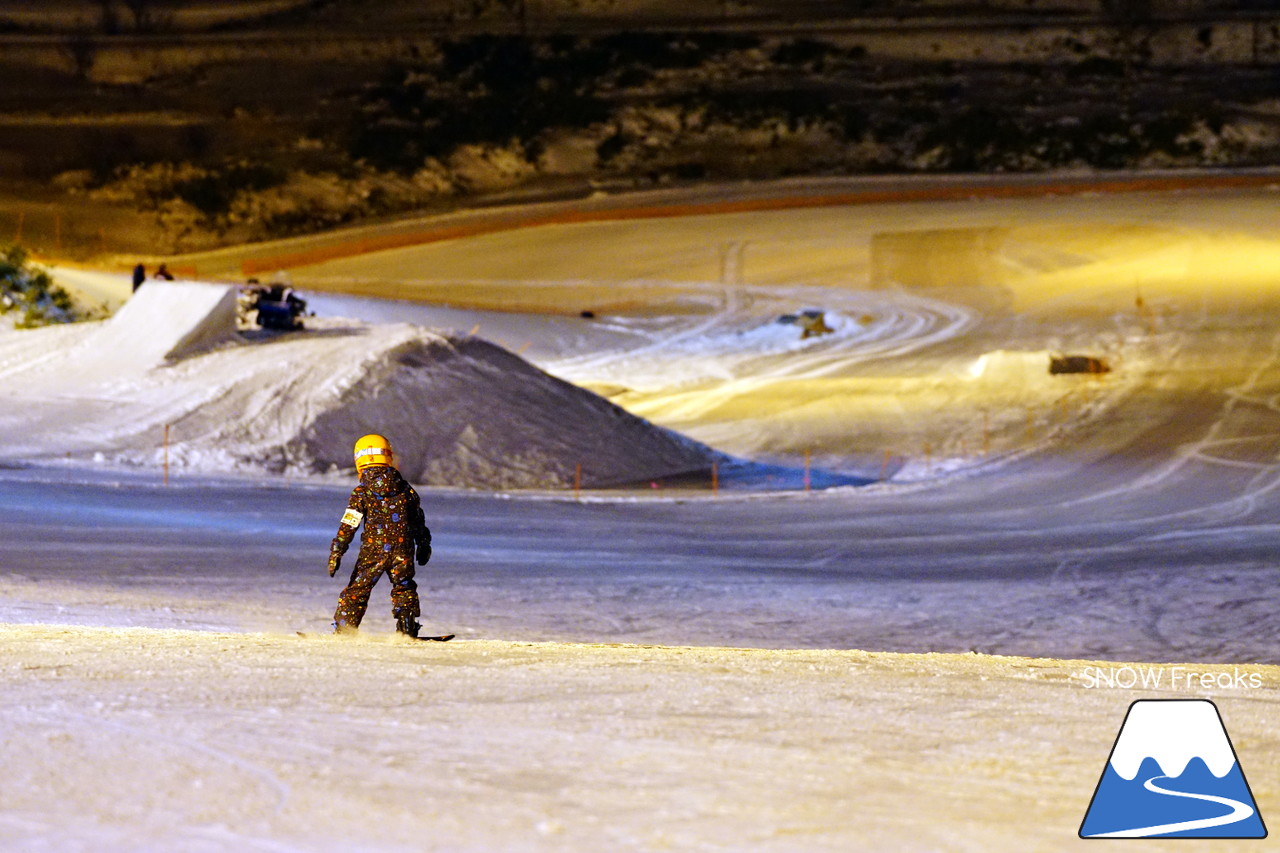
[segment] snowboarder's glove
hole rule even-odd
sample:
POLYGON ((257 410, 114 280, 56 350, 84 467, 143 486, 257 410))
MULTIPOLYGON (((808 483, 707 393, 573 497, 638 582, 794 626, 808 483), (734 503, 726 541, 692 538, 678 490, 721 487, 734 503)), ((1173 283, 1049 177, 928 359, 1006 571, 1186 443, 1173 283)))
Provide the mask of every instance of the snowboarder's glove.
POLYGON ((416 551, 416 560, 418 565, 421 566, 426 565, 430 560, 432 552, 431 545, 427 545, 419 546, 416 551))
POLYGON ((336 553, 331 553, 329 560, 328 572, 330 577, 334 577, 339 568, 342 556, 336 553))

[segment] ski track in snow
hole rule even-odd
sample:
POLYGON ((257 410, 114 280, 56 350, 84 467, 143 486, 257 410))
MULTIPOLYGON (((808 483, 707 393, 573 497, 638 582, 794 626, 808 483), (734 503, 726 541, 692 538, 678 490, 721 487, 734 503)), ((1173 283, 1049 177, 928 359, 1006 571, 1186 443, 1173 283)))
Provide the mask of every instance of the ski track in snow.
POLYGON ((270 810, 272 815, 278 815, 290 800, 291 789, 276 775, 227 751, 212 747, 207 744, 173 735, 160 734, 154 728, 146 729, 64 711, 58 716, 77 722, 80 726, 111 730, 125 737, 158 744, 167 750, 198 753, 216 762, 224 763, 252 778, 260 785, 274 794, 274 804, 270 810))
POLYGON ((1197 536, 1234 536, 1246 531, 1257 533, 1270 529, 1271 525, 1233 526, 1256 514, 1265 500, 1280 489, 1280 461, 1240 460, 1224 459, 1213 451, 1258 442, 1275 442, 1280 432, 1225 438, 1218 437, 1242 405, 1263 407, 1280 420, 1280 394, 1258 398, 1250 392, 1265 374, 1280 372, 1280 336, 1279 332, 1271 341, 1269 352, 1242 384, 1223 390, 1225 401, 1218 417, 1209 424, 1202 437, 1173 449, 1171 459, 1154 470, 1141 475, 1125 486, 1091 493, 1059 504, 1060 509, 1069 510, 1085 504, 1094 504, 1153 493, 1195 463, 1215 467, 1237 469, 1254 473, 1237 494, 1222 500, 1194 504, 1173 512, 1141 514, 1124 522, 1129 528, 1182 526, 1172 531, 1151 534, 1144 538, 1153 542, 1197 536))
POLYGON ((637 334, 638 341, 631 345, 606 348, 583 355, 545 360, 544 370, 578 383, 615 381, 640 390, 654 385, 669 388, 712 380, 722 381, 815 378, 839 373, 871 359, 900 357, 963 334, 978 319, 971 309, 910 294, 844 290, 828 287, 800 287, 771 288, 706 284, 705 292, 717 294, 718 308, 707 317, 684 322, 613 319, 613 327, 637 334), (779 315, 810 305, 823 307, 834 333, 800 341, 797 327, 777 322, 779 315), (870 321, 865 327, 859 320, 865 315, 870 321))

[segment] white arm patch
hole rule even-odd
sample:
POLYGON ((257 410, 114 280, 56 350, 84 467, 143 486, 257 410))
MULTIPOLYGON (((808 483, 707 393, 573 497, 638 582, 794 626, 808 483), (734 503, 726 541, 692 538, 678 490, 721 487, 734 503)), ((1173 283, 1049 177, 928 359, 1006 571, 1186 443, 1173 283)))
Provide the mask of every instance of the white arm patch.
POLYGON ((341 518, 341 525, 358 527, 363 519, 363 514, 354 509, 348 507, 341 518))

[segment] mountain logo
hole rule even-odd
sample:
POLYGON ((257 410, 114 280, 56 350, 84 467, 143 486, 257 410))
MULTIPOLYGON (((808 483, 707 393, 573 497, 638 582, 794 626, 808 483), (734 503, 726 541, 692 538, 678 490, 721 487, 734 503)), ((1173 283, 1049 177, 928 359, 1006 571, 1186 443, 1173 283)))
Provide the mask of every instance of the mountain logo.
POLYGON ((1080 838, 1266 838, 1267 832, 1215 703, 1198 700, 1137 700, 1130 706, 1079 831, 1080 838))

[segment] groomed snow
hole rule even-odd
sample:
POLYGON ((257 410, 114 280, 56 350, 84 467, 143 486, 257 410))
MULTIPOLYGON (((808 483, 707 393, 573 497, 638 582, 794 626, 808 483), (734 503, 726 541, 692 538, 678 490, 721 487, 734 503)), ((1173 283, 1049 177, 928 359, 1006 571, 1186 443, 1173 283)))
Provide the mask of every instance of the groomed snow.
MULTIPOLYGON (((126 628, 86 629, 35 625, 0 627, 6 689, 0 697, 5 772, 0 778, 0 844, 10 850, 297 851, 641 851, 1058 850, 1076 847, 1078 829, 1128 702, 1114 691, 1082 689, 1077 676, 1084 663, 970 655, 900 655, 851 651, 772 651, 729 648, 465 641, 443 644, 126 628)), ((1267 689, 1218 702, 1237 742, 1250 744, 1245 767, 1265 815, 1280 761, 1272 712, 1280 670, 1266 666, 1267 689)), ((1212 850, 1253 850, 1257 843, 1214 841, 1212 850)), ((1186 851, 1186 842, 1155 841, 1143 849, 1186 851)))

